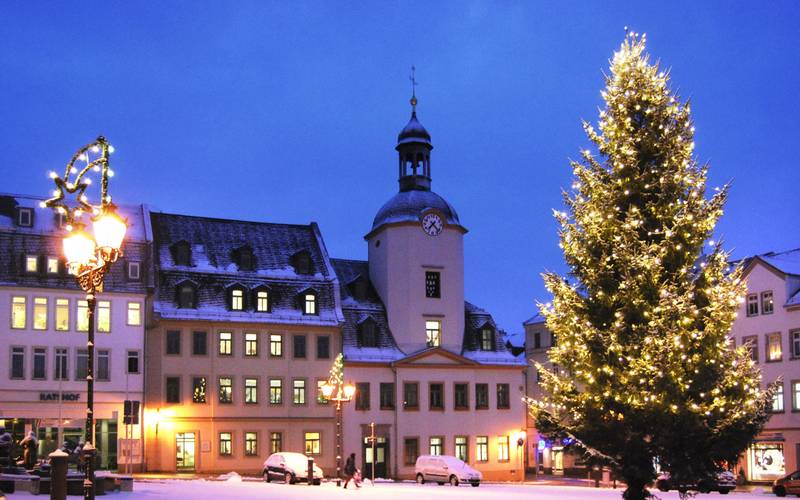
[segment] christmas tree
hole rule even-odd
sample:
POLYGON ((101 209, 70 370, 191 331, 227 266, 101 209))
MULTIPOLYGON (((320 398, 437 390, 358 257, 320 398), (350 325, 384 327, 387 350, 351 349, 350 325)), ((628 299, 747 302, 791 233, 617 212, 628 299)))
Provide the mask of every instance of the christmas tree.
POLYGON ((591 461, 608 465, 628 485, 622 498, 639 499, 650 497, 647 487, 656 477, 656 463, 679 484, 693 484, 698 479, 715 475, 726 462, 730 467, 767 420, 771 391, 760 389, 760 373, 744 347, 733 349, 727 337, 746 288, 739 268, 729 268, 729 255, 710 239, 727 197, 727 186, 706 197, 707 165, 700 166, 693 155, 694 135, 689 102, 681 102, 668 85, 669 77, 645 53, 645 35, 628 34, 612 61, 597 129, 584 122, 585 131, 596 149, 583 151, 581 161, 571 162, 575 178, 572 191, 564 195, 567 211, 554 214, 560 225, 560 242, 570 274, 567 278, 548 272, 543 279, 554 300, 541 308, 557 342, 549 353, 551 366, 541 367, 545 397, 529 403, 541 433, 573 443, 591 461))

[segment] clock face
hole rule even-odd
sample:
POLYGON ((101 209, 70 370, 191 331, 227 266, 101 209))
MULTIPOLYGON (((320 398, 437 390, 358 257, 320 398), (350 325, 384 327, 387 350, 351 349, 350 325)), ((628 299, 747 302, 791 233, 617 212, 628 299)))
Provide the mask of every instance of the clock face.
POLYGON ((437 214, 433 213, 429 213, 424 216, 422 220, 422 228, 428 235, 433 236, 440 234, 442 230, 444 225, 441 217, 437 214))

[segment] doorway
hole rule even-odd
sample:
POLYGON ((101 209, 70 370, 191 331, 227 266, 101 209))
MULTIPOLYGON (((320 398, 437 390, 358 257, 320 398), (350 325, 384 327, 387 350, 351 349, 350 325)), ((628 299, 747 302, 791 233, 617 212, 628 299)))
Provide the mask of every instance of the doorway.
POLYGON ((564 475, 563 460, 563 448, 559 447, 552 447, 552 475, 564 475))
POLYGON ((184 433, 176 433, 176 467, 178 471, 194 471, 195 467, 195 453, 196 449, 195 442, 195 434, 192 432, 188 432, 184 433))
POLYGON ((363 439, 363 476, 366 480, 372 478, 372 467, 375 466, 375 473, 374 477, 379 478, 387 478, 388 466, 387 461, 389 454, 389 444, 386 438, 381 436, 377 436, 375 446, 375 455, 373 461, 373 447, 368 436, 363 439))

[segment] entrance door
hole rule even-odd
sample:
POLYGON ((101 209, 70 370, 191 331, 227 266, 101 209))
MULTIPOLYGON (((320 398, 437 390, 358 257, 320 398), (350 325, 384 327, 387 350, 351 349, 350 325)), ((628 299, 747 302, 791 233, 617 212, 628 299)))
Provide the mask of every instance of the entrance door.
POLYGON ((369 438, 365 437, 363 443, 363 462, 364 466, 362 472, 365 479, 372 479, 372 468, 374 464, 376 478, 387 478, 388 467, 387 462, 389 454, 389 444, 385 437, 376 437, 375 450, 375 458, 373 461, 373 449, 369 438))
POLYGON ((563 448, 555 448, 555 446, 552 450, 552 475, 564 475, 563 464, 563 448))
POLYGON ((176 433, 176 468, 180 471, 193 471, 195 468, 195 433, 187 432, 189 433, 176 433))

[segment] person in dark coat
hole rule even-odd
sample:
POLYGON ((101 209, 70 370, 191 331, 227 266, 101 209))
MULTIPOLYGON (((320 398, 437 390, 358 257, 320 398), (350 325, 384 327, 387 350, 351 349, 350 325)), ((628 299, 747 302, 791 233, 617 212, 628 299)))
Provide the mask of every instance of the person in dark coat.
POLYGON ((355 463, 355 453, 351 453, 347 459, 344 469, 346 479, 344 485, 345 490, 349 482, 352 480, 356 487, 360 489, 360 483, 357 476, 358 472, 355 463))
POLYGON ((10 433, 8 433, 4 427, 0 427, 0 467, 7 467, 11 465, 11 461, 10 457, 13 443, 13 439, 10 433))
POLYGON ((26 470, 32 470, 37 462, 38 456, 38 440, 33 431, 30 431, 28 435, 19 443, 23 450, 24 466, 26 470))

